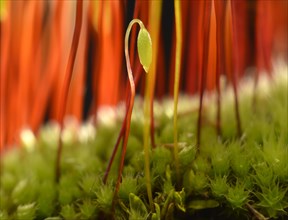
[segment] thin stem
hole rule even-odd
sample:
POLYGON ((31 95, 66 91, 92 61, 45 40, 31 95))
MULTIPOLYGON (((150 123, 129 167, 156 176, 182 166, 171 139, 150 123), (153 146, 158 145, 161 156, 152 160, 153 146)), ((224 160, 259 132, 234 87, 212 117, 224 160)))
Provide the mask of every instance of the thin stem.
POLYGON ((224 28, 225 28, 225 17, 226 2, 224 1, 213 1, 214 5, 216 14, 216 18, 217 32, 216 38, 217 46, 217 56, 216 81, 217 99, 216 128, 217 134, 219 138, 222 136, 221 121, 221 95, 220 78, 222 73, 224 73, 224 69, 223 60, 225 60, 224 46, 224 42, 223 37, 225 34, 224 28))
POLYGON ((121 139, 123 138, 126 127, 125 124, 126 126, 127 116, 127 112, 126 112, 124 120, 122 124, 122 126, 119 134, 117 138, 117 140, 114 146, 113 153, 112 151, 112 156, 110 158, 109 163, 106 169, 103 179, 103 183, 106 184, 112 165, 113 162, 117 152, 121 139))
POLYGON ((152 148, 156 147, 155 139, 155 135, 154 112, 154 103, 155 85, 156 77, 157 65, 159 54, 158 55, 159 47, 160 25, 161 21, 162 9, 162 4, 163 4, 162 0, 157 0, 159 1, 152 1, 149 5, 149 19, 151 38, 153 39, 152 52, 153 61, 151 64, 151 66, 148 77, 149 81, 146 85, 147 88, 149 84, 150 90, 149 88, 150 94, 150 135, 152 148))
POLYGON ((248 203, 246 203, 247 208, 248 208, 255 217, 256 219, 261 220, 266 220, 269 219, 264 216, 259 212, 255 209, 254 208, 253 206, 248 203))
POLYGON ((66 108, 67 103, 67 99, 70 85, 73 71, 73 69, 75 62, 76 55, 79 43, 80 36, 82 23, 82 18, 83 0, 77 0, 76 12, 76 16, 75 27, 73 37, 72 44, 69 56, 68 64, 67 65, 65 74, 64 85, 61 94, 61 102, 62 106, 59 110, 59 118, 61 128, 58 141, 58 146, 56 162, 56 172, 55 179, 56 183, 59 183, 59 181, 61 174, 60 163, 62 152, 62 146, 63 144, 61 138, 61 134, 63 130, 63 120, 66 108))
POLYGON ((198 153, 200 149, 201 135, 202 115, 203 101, 204 91, 206 82, 208 65, 208 54, 209 50, 208 45, 206 42, 208 42, 209 38, 210 30, 211 7, 211 3, 210 1, 206 2, 205 0, 204 5, 204 11, 205 9, 204 18, 204 40, 203 45, 204 43, 203 50, 203 65, 201 77, 200 99, 198 118, 197 125, 197 151, 198 153))
POLYGON ((178 111, 178 103, 179 89, 180 73, 181 61, 182 41, 182 29, 181 6, 181 2, 176 0, 174 2, 175 12, 176 32, 176 45, 175 66, 175 71, 174 92, 174 108, 173 112, 174 112, 173 122, 174 130, 173 134, 174 138, 174 154, 175 166, 176 170, 177 186, 179 186, 180 176, 179 164, 178 151, 178 119, 177 115, 178 111))
POLYGON ((152 148, 156 148, 155 135, 155 130, 154 115, 154 101, 153 103, 154 98, 152 98, 155 95, 152 95, 151 99, 150 104, 150 113, 151 111, 150 118, 150 132, 151 142, 152 148))
POLYGON ((236 8, 235 2, 231 1, 228 2, 230 8, 229 12, 231 13, 232 23, 232 36, 234 48, 233 49, 233 53, 232 57, 234 66, 234 70, 232 74, 232 83, 235 100, 235 114, 237 126, 237 133, 238 137, 241 137, 242 132, 240 116, 239 107, 238 97, 237 80, 238 75, 240 70, 239 65, 238 52, 239 54, 238 43, 237 32, 236 13, 236 8))
MULTIPOLYGON (((134 102, 135 94, 135 85, 134 81, 130 62, 128 44, 129 46, 129 37, 132 27, 137 22, 140 26, 140 28, 145 28, 142 22, 138 19, 134 19, 129 23, 125 36, 125 54, 128 77, 130 85, 130 96, 129 103, 127 107, 127 111, 126 115, 127 115, 126 121, 125 132, 123 141, 123 145, 121 155, 120 163, 116 185, 112 208, 114 208, 115 199, 119 191, 122 173, 123 172, 125 155, 126 153, 128 140, 128 136, 130 131, 131 119, 134 102)), ((145 153, 145 171, 147 186, 147 192, 150 205, 152 204, 152 209, 153 207, 153 203, 151 185, 150 176, 149 155, 149 148, 148 151, 148 164, 147 161, 147 149, 144 149, 145 153)))
POLYGON ((154 210, 152 195, 152 191, 150 175, 150 168, 149 149, 149 131, 151 120, 151 113, 149 107, 151 95, 150 97, 150 88, 149 79, 150 78, 146 77, 146 87, 144 101, 144 133, 143 137, 144 155, 144 160, 145 164, 144 166, 146 181, 146 185, 149 203, 151 210, 154 210))
POLYGON ((217 79, 216 90, 217 88, 217 105, 216 126, 216 130, 218 138, 220 138, 222 136, 221 121, 221 94, 219 79, 217 79))
MULTIPOLYGON (((103 183, 106 184, 111 168, 119 146, 121 139, 123 140, 126 124, 127 118, 127 111, 126 111, 124 120, 123 121, 121 129, 116 142, 114 146, 112 154, 110 158, 109 163, 105 171, 105 173, 103 179, 103 183)), ((136 67, 136 74, 134 80, 135 87, 137 86, 140 78, 141 73, 140 68, 141 68, 141 64, 139 62, 136 67)), ((126 101, 128 103, 130 102, 130 94, 128 94, 126 101)), ((127 85, 126 91, 127 94, 128 92, 129 87, 127 85)), ((126 108, 128 109, 128 106, 129 104, 126 104, 126 108)))

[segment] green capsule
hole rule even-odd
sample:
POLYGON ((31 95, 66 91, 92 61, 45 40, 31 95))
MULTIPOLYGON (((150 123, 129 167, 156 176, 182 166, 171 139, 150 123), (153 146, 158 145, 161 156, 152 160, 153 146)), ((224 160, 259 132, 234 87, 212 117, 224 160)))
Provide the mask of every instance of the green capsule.
POLYGON ((152 60, 152 41, 149 32, 145 29, 147 28, 141 28, 138 35, 137 42, 138 53, 140 62, 142 65, 146 73, 148 73, 152 60))

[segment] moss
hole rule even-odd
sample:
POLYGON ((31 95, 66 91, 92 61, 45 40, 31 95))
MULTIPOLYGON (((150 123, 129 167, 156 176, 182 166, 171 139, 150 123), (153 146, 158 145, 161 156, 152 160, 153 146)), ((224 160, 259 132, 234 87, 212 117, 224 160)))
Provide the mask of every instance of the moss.
POLYGON ((169 219, 196 218, 200 219, 227 218, 241 218, 245 215, 252 219, 254 214, 248 210, 247 204, 266 217, 280 218, 287 215, 288 203, 288 174, 287 85, 283 84, 270 87, 269 97, 258 94, 255 107, 251 105, 251 96, 241 97, 240 102, 244 134, 239 138, 235 137, 236 129, 232 102, 223 98, 222 114, 223 118, 223 136, 219 139, 216 135, 212 114, 213 109, 205 108, 206 117, 203 126, 202 144, 199 152, 196 152, 195 140, 197 112, 187 111, 191 98, 180 97, 178 129, 179 139, 179 158, 181 178, 177 186, 174 160, 172 155, 173 137, 172 115, 167 107, 172 104, 171 100, 164 100, 161 105, 157 105, 157 114, 155 114, 155 130, 157 147, 150 150, 153 197, 155 205, 153 212, 148 204, 144 173, 143 134, 143 113, 137 98, 133 115, 121 186, 113 207, 113 200, 119 162, 117 154, 106 186, 101 182, 119 131, 120 123, 99 123, 90 139, 76 138, 64 144, 61 162, 62 175, 59 185, 54 184, 54 175, 58 133, 56 127, 50 124, 42 128, 32 148, 23 147, 9 151, 1 158, 1 162, 0 219, 95 219, 100 216, 109 219, 113 214, 120 219, 134 218, 169 219))

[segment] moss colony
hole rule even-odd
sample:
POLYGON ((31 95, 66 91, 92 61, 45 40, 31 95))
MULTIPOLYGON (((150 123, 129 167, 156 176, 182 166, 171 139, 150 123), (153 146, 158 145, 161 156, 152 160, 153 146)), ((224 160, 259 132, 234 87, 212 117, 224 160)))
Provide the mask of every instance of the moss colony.
POLYGON ((165 100, 155 103, 155 133, 157 147, 150 151, 150 164, 154 205, 153 210, 149 208, 144 175, 143 132, 143 121, 142 102, 138 97, 134 107, 122 181, 118 195, 112 203, 117 175, 120 153, 118 152, 106 185, 103 184, 102 179, 114 146, 123 119, 124 109, 119 106, 118 111, 106 110, 103 116, 100 111, 96 128, 89 123, 78 128, 70 124, 66 126, 63 136, 63 153, 61 161, 62 176, 59 185, 55 184, 55 163, 59 128, 50 124, 42 128, 35 141, 32 134, 27 131, 22 134, 22 147, 7 152, 1 159, 1 188, 0 192, 1 204, 0 219, 69 219, 193 219, 263 219, 268 218, 283 219, 287 218, 288 197, 288 169, 287 94, 287 67, 282 75, 275 75, 273 83, 265 86, 261 82, 252 105, 253 97, 250 93, 251 89, 247 83, 240 88, 240 110, 243 133, 241 138, 236 137, 236 126, 232 92, 226 91, 222 98, 222 138, 218 138, 215 131, 215 98, 210 97, 205 100, 200 151, 196 152, 196 126, 197 110, 198 99, 180 96, 178 118, 179 156, 181 180, 176 184, 173 154, 173 100, 165 100))

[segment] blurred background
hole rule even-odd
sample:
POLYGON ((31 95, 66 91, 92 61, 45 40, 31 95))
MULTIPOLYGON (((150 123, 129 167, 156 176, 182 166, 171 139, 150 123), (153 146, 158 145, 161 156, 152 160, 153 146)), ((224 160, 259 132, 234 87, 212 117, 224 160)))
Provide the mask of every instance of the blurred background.
MULTIPOLYGON (((64 114, 73 116, 80 122, 95 114, 98 108, 105 105, 115 106, 126 98, 127 76, 124 55, 124 37, 127 26, 133 18, 140 18, 151 35, 153 46, 153 59, 150 74, 155 76, 155 87, 152 92, 157 99, 173 94, 175 59, 175 27, 174 2, 170 0, 147 1, 135 0, 84 0, 80 36, 71 82, 64 81, 75 25, 77 0, 0 0, 1 80, 1 144, 0 149, 8 148, 17 142, 20 131, 24 128, 29 128, 36 132, 43 123, 52 120, 59 121, 59 109, 64 106, 60 98, 65 83, 70 86, 64 114)), ((255 0, 183 1, 181 3, 181 10, 183 37, 180 89, 185 94, 198 95, 202 84, 206 91, 214 91, 218 84, 220 76, 226 77, 228 84, 234 77, 236 84, 246 73, 248 68, 253 68, 255 81, 261 73, 270 75, 273 71, 273 60, 280 59, 287 63, 288 55, 287 31, 288 23, 288 0, 255 0), (207 70, 205 83, 201 84, 204 62, 207 57, 207 70), (207 25, 210 32, 204 32, 207 25)), ((136 42, 138 27, 134 27, 130 37, 130 51, 131 63, 137 85, 137 94, 143 94, 145 86, 144 74, 137 55, 136 42)))

